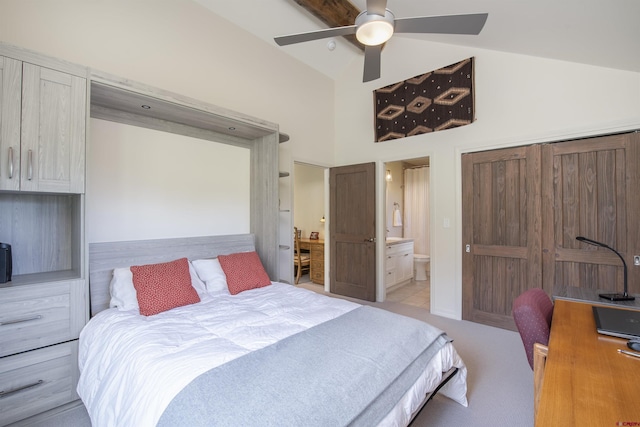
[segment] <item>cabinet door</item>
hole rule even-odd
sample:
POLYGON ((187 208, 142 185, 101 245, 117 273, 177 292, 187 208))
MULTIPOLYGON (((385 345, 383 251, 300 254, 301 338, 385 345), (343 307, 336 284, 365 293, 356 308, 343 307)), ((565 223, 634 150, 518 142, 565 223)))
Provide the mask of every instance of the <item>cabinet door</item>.
POLYGON ((403 249, 401 256, 400 254, 401 274, 401 281, 405 281, 413 279, 413 244, 407 244, 403 249))
POLYGON ((86 79, 26 63, 23 67, 21 150, 21 190, 34 191, 84 193, 86 108, 86 79))
POLYGON ((20 127, 21 85, 21 62, 10 58, 0 56, 0 190, 19 190, 20 164, 20 127))

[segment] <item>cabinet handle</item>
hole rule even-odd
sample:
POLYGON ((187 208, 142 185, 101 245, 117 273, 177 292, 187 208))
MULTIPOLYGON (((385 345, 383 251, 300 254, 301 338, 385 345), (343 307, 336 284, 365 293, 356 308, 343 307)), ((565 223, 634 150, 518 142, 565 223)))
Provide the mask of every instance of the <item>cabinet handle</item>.
POLYGON ((0 391, 0 399, 3 398, 7 397, 11 395, 31 388, 36 387, 44 383, 44 381, 42 380, 38 380, 37 382, 6 391, 0 391))
POLYGON ((32 150, 28 150, 28 180, 32 180, 33 174, 33 152, 32 150))
POLYGON ((35 316, 13 319, 0 322, 0 326, 4 326, 6 325, 20 323, 34 320, 38 320, 42 318, 44 316, 40 315, 35 315, 35 316))
POLYGON ((12 179, 13 175, 14 164, 13 157, 13 147, 9 147, 9 153, 8 151, 9 159, 9 163, 8 167, 9 171, 8 178, 11 179, 12 179))

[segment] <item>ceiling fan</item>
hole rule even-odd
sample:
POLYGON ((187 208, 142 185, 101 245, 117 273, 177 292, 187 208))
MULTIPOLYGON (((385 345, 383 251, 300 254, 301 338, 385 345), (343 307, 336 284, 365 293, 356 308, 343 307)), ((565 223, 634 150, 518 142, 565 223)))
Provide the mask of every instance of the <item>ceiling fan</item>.
POLYGON ((422 17, 396 18, 392 12, 386 8, 387 0, 366 0, 366 10, 359 13, 353 25, 344 26, 302 33, 275 37, 275 42, 280 46, 288 45, 331 37, 355 35, 358 41, 364 45, 364 62, 363 83, 380 78, 381 49, 384 43, 389 40, 394 33, 430 33, 476 35, 480 33, 488 17, 488 13, 422 17))

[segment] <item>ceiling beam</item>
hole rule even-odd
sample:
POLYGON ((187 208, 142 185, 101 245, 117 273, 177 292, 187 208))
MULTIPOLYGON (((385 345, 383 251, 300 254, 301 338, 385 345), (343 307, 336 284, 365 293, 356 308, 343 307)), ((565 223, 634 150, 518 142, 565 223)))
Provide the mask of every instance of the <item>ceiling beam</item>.
MULTIPOLYGON (((361 12, 348 0, 296 0, 294 1, 317 18, 326 24, 331 28, 336 27, 354 25, 356 17, 361 12)), ((355 35, 342 36, 363 52, 365 47, 357 41, 355 35)))

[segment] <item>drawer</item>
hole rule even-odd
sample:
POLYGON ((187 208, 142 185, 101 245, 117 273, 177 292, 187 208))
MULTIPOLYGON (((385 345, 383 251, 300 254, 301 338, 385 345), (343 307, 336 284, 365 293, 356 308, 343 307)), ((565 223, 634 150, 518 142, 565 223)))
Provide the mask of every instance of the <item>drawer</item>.
POLYGON ((0 357, 17 353, 78 338, 79 333, 84 323, 84 279, 0 288, 0 357))
POLYGON ((315 271, 311 273, 310 278, 313 283, 320 284, 324 284, 324 271, 315 271))
POLYGON ((386 248, 386 253, 389 255, 394 255, 400 252, 400 246, 396 244, 397 245, 387 245, 386 248))
POLYGON ((0 358, 0 390, 2 394, 0 398, 0 427, 78 399, 76 389, 78 377, 77 358, 78 343, 77 340, 11 356, 0 358))
POLYGON ((396 267, 397 259, 398 258, 396 255, 387 253, 386 258, 385 266, 386 270, 392 269, 396 267))
POLYGON ((310 247, 310 252, 312 257, 318 257, 323 258, 324 256, 324 245, 322 244, 311 244, 310 247))
POLYGON ((395 269, 391 269, 386 271, 385 282, 385 288, 388 288, 396 284, 396 271, 395 269))
POLYGON ((317 284, 324 284, 324 262, 312 259, 310 267, 310 277, 311 281, 317 284))

